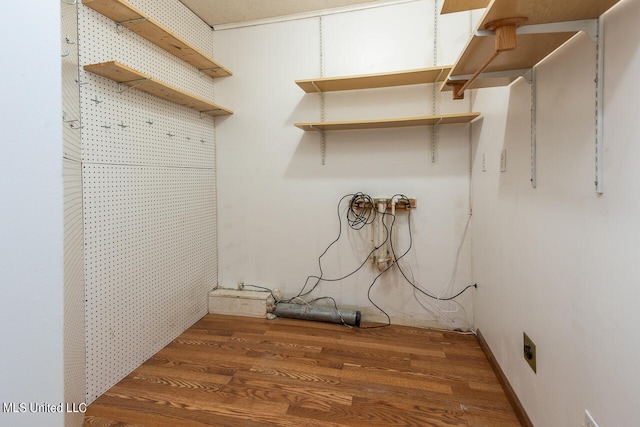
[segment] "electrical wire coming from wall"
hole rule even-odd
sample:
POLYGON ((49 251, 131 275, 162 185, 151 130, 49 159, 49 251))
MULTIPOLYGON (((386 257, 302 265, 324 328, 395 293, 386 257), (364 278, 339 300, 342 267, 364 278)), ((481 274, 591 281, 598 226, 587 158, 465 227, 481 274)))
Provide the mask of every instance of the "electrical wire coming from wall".
MULTIPOLYGON (((416 291, 436 301, 452 301, 471 288, 477 288, 475 284, 469 285, 454 295, 446 297, 432 294, 419 287, 414 280, 409 278, 399 263, 410 251, 413 245, 413 239, 411 229, 411 212, 409 200, 405 195, 399 194, 392 196, 390 200, 405 200, 408 207, 408 218, 407 222, 409 241, 408 247, 402 254, 398 255, 394 246, 392 237, 396 218, 394 214, 377 211, 374 198, 366 194, 360 192, 352 194, 347 194, 340 199, 337 205, 337 213, 339 221, 339 228, 338 235, 327 247, 318 258, 319 275, 309 275, 298 294, 288 299, 280 299, 276 298, 277 302, 311 304, 321 300, 331 300, 335 309, 339 312, 335 299, 327 296, 309 300, 305 299, 323 282, 338 282, 352 276, 362 269, 379 247, 389 242, 394 261, 376 275, 368 288, 367 297, 371 304, 387 318, 387 323, 382 325, 368 327, 368 328, 383 327, 392 324, 388 313, 372 300, 371 293, 378 279, 385 273, 395 266, 400 272, 408 284, 416 291), (325 277, 322 264, 322 259, 328 252, 340 239, 343 233, 343 223, 340 208, 346 198, 350 198, 345 217, 349 227, 354 230, 359 231, 372 224, 376 219, 377 215, 383 215, 381 223, 385 230, 386 237, 374 247, 354 270, 340 277, 332 278, 325 277), (384 220, 390 216, 390 225, 384 220), (365 206, 359 209, 355 206, 365 206), (314 283, 309 287, 310 282, 314 283)), ((461 245, 457 254, 452 277, 449 282, 449 288, 453 285, 458 258, 461 250, 461 245)), ((464 237, 469 224, 468 220, 462 240, 464 243, 464 237)))

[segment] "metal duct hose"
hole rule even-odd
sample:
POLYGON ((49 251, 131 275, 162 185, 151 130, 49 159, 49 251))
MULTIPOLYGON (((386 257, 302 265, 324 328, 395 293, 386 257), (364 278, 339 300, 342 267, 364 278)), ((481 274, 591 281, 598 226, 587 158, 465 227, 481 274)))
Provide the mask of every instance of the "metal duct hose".
POLYGON ((278 303, 273 312, 277 316, 287 318, 291 318, 305 320, 321 321, 359 327, 360 325, 361 315, 360 311, 342 311, 338 312, 335 308, 321 307, 300 304, 282 303, 278 303))

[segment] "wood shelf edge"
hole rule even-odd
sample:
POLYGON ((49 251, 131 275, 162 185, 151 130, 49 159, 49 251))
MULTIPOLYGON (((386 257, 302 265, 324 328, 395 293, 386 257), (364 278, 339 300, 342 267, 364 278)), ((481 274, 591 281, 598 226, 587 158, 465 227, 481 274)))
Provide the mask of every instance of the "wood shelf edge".
POLYGON ((445 14, 467 11, 478 9, 486 8, 489 4, 491 0, 445 0, 440 13, 445 14))
POLYGON ((233 111, 212 102, 188 93, 181 90, 168 84, 158 80, 116 61, 109 61, 101 63, 84 65, 83 68, 87 71, 114 81, 145 92, 158 97, 196 110, 204 114, 215 116, 224 115, 232 115, 233 111))
POLYGON ((328 122, 304 122, 294 123, 295 126, 305 131, 311 131, 354 130, 377 129, 422 126, 428 126, 442 124, 459 124, 468 123, 480 116, 480 112, 473 112, 469 113, 463 113, 429 116, 423 116, 399 118, 372 120, 338 121, 328 122))
POLYGON ((376 88, 400 86, 416 84, 424 84, 442 82, 450 72, 452 66, 442 66, 381 73, 319 78, 297 80, 294 82, 307 93, 325 92, 376 88), (432 75, 436 77, 431 78, 432 75))

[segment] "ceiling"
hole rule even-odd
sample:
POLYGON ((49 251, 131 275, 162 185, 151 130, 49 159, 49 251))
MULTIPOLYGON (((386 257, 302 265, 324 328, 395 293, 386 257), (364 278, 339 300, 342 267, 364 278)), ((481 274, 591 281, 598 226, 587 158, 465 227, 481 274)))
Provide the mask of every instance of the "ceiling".
POLYGON ((302 14, 336 8, 340 8, 357 5, 371 5, 377 3, 384 4, 390 1, 372 0, 179 0, 209 25, 213 27, 231 24, 239 24, 244 22, 278 18, 284 16, 302 14))

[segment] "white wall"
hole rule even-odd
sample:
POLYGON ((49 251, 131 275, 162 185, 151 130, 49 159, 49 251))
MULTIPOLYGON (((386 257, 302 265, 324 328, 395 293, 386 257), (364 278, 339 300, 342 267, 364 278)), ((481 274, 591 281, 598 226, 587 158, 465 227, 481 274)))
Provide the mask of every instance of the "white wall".
POLYGON ((475 320, 536 426, 557 427, 584 425, 584 409, 589 409, 601 426, 640 426, 637 390, 640 373, 635 367, 640 346, 635 338, 639 319, 640 231, 637 220, 640 204, 637 136, 640 125, 637 102, 640 92, 634 78, 640 71, 640 57, 636 27, 640 9, 640 0, 626 0, 606 16, 605 150, 604 195, 595 194, 595 85, 595 45, 583 34, 539 66, 537 120, 537 189, 532 189, 529 183, 530 147, 529 85, 520 81, 508 88, 478 91, 473 108, 483 112, 483 120, 474 125, 473 220, 473 254, 474 278, 479 287, 474 300, 475 320), (537 345, 537 375, 532 372, 522 357, 522 335, 525 331, 537 345), (508 172, 499 173, 499 154, 506 147, 508 172), (482 173, 481 160, 484 152, 488 170, 482 173))
MULTIPOLYGON (((0 146, 0 194, 2 201, 0 212, 0 323, 4 332, 0 370, 0 403, 46 403, 58 405, 63 402, 63 208, 61 98, 60 67, 61 44, 60 29, 60 7, 58 2, 41 2, 37 8, 31 8, 26 17, 24 6, 18 2, 5 3, 0 23, 0 31, 5 41, 0 49, 4 64, 0 88, 2 142, 0 146)), ((36 425, 63 426, 63 413, 6 413, 0 409, 0 425, 31 426, 36 425)))
MULTIPOLYGON (((431 162, 431 127, 326 133, 326 165, 321 165, 321 134, 301 132, 292 123, 321 120, 320 95, 304 93, 293 81, 322 76, 336 76, 398 70, 433 66, 433 30, 434 4, 430 1, 419 1, 322 17, 323 62, 320 58, 320 17, 215 32, 217 57, 234 71, 234 76, 217 82, 216 93, 220 100, 232 98, 236 114, 217 122, 219 253, 219 286, 234 287, 238 281, 279 289, 288 297, 297 295, 308 275, 319 274, 317 258, 338 233, 336 206, 342 195, 361 191, 379 198, 400 193, 417 198, 418 208, 412 212, 413 251, 405 258, 417 281, 434 294, 446 291, 469 212, 469 164, 470 138, 468 125, 440 126, 437 135, 438 147, 436 164, 431 162)), ((432 85, 326 93, 326 121, 427 115, 432 113, 432 85)), ((464 312, 456 306, 440 305, 447 310, 458 309, 450 323, 423 297, 419 303, 396 270, 377 280, 370 297, 390 315, 393 323, 426 325, 440 318, 446 326, 467 327, 464 312)), ((313 296, 334 296, 342 307, 356 307, 362 311, 364 320, 386 320, 366 297, 375 275, 369 264, 357 275, 340 283, 325 283, 313 296)), ((338 277, 357 267, 369 251, 368 235, 345 232, 339 244, 323 259, 324 277, 338 277)), ((452 43, 439 42, 441 63, 452 63, 468 35, 468 17, 461 17, 459 36, 452 43)), ((469 241, 463 246, 453 287, 456 291, 471 283, 469 241)), ((437 113, 468 112, 469 103, 455 104, 444 95, 437 103, 437 113)), ((398 215, 399 246, 406 249, 408 241, 406 213, 398 215)), ((470 293, 460 300, 471 317, 470 293)))

